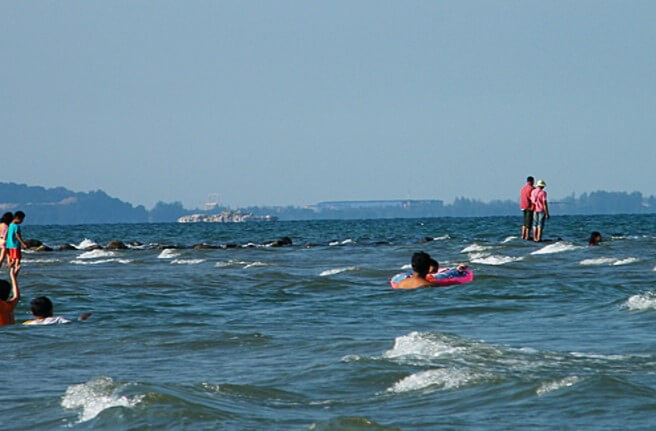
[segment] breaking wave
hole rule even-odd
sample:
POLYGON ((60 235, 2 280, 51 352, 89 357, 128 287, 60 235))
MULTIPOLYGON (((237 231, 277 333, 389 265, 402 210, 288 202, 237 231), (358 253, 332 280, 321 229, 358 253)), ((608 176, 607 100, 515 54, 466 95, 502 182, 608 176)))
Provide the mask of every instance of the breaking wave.
POLYGON ((331 269, 322 271, 319 275, 320 276, 329 276, 341 273, 343 272, 359 270, 357 266, 350 266, 348 267, 344 267, 331 269))
POLYGON ((137 405, 143 399, 143 395, 139 395, 131 397, 120 395, 120 390, 127 386, 116 384, 110 377, 99 377, 86 383, 73 385, 69 386, 61 401, 61 405, 64 409, 78 410, 78 422, 83 422, 88 421, 96 417, 104 410, 115 407, 122 407, 131 408, 137 405))

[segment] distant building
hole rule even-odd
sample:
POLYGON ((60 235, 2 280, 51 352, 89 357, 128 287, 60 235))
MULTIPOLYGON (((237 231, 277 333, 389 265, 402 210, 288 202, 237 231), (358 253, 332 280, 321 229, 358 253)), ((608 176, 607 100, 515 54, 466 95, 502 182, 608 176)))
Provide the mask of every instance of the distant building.
POLYGON ((367 200, 363 201, 331 201, 319 202, 312 207, 317 211, 330 210, 361 209, 388 208, 406 208, 429 207, 443 207, 444 204, 442 200, 367 200))

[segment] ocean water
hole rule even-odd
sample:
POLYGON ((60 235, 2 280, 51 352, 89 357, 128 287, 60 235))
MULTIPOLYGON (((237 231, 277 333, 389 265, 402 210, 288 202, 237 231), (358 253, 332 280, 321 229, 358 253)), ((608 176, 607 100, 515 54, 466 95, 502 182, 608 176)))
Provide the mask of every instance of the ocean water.
POLYGON ((26 254, 20 280, 23 298, 15 313, 18 321, 29 319, 29 299, 44 294, 53 298, 56 314, 72 318, 86 311, 95 313, 87 322, 49 327, 1 327, 0 413, 4 429, 339 430, 654 429, 656 408, 656 216, 609 216, 605 217, 553 217, 544 231, 550 242, 538 244, 518 240, 520 218, 507 218, 284 222, 258 224, 43 226, 23 226, 24 236, 53 245, 72 243, 81 249, 26 254), (406 270, 412 252, 428 251, 445 266, 467 261, 476 273, 473 284, 408 291, 392 291, 388 282, 392 275, 406 270), (191 244, 259 244, 289 235, 295 245, 279 248, 255 246, 226 249, 190 249, 191 244), (113 239, 145 243, 131 250, 84 250, 93 243, 104 244, 113 239), (600 230, 607 241, 597 248, 585 246, 591 230, 600 230), (161 250, 163 244, 188 247, 161 250), (423 237, 436 240, 420 244, 423 237))

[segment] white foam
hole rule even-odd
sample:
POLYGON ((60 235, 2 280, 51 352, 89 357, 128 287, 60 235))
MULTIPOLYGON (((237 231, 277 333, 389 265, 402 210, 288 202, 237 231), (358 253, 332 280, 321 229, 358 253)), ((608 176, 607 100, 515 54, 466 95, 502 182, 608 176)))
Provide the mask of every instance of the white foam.
POLYGON ((205 262, 205 259, 174 259, 169 263, 174 264, 179 264, 194 265, 199 264, 205 262))
POLYGON ((519 238, 520 237, 514 236, 508 236, 500 243, 504 244, 507 243, 519 238))
MULTIPOLYGON (((404 265, 399 269, 406 270, 412 269, 412 265, 410 264, 406 264, 404 265)), ((656 271, 656 268, 655 269, 656 271)))
POLYGON ((416 373, 406 377, 397 382, 391 387, 386 390, 389 392, 400 393, 425 389, 432 387, 443 390, 454 389, 464 386, 482 378, 482 375, 478 375, 470 371, 454 368, 444 368, 442 369, 432 369, 416 373))
POLYGON ((347 239, 346 239, 342 241, 341 242, 342 245, 353 243, 355 242, 351 239, 349 238, 347 239))
POLYGON ((110 258, 110 259, 87 260, 73 260, 69 262, 73 264, 84 265, 92 265, 109 263, 113 263, 128 264, 134 261, 129 259, 110 258))
POLYGON ((60 262, 60 260, 59 259, 49 258, 44 258, 42 259, 22 259, 22 262, 25 263, 53 263, 60 262))
POLYGON ((331 241, 330 243, 329 241, 329 246, 334 246, 339 245, 339 241, 331 241))
POLYGON ((492 248, 491 246, 486 246, 475 243, 474 243, 470 245, 461 250, 461 253, 465 253, 480 252, 488 250, 492 248))
POLYGON ((62 408, 79 410, 78 421, 83 422, 88 421, 94 418, 104 410, 114 407, 126 407, 131 408, 137 405, 143 399, 143 395, 139 395, 131 397, 125 396, 121 396, 117 393, 121 386, 115 384, 111 378, 107 377, 100 377, 86 383, 73 385, 68 387, 65 394, 62 399, 61 404, 62 408))
POLYGON ((451 238, 450 235, 446 234, 445 235, 433 238, 433 241, 438 241, 447 240, 451 238))
POLYGON ((628 257, 630 258, 620 259, 618 260, 611 265, 618 266, 625 265, 637 262, 641 259, 634 257, 628 257))
POLYGON ((628 298, 624 305, 630 310, 637 311, 643 311, 651 309, 656 309, 656 294, 653 292, 646 292, 648 293, 634 295, 628 298))
POLYGON ((254 261, 256 262, 249 263, 244 266, 243 269, 246 269, 254 267, 258 267, 267 266, 267 264, 263 262, 259 261, 254 261))
POLYGON ((612 264, 618 260, 615 258, 593 258, 591 259, 585 259, 581 261, 580 260, 580 265, 608 265, 612 264))
POLYGON ((575 250, 583 248, 584 247, 578 246, 564 241, 560 241, 555 243, 547 245, 530 253, 533 255, 549 254, 558 253, 575 250))
POLYGON ((388 359, 405 357, 422 358, 433 358, 445 355, 451 355, 463 352, 467 349, 461 346, 454 346, 445 342, 431 338, 425 334, 414 331, 407 335, 396 337, 393 348, 384 353, 383 357, 388 359))
POLYGON ((323 271, 318 275, 321 276, 329 276, 337 274, 348 271, 354 271, 358 269, 358 267, 356 266, 350 266, 348 267, 344 267, 331 269, 323 271))
POLYGON ((612 258, 603 258, 585 259, 580 262, 581 265, 609 265, 618 266, 630 264, 639 261, 640 259, 636 257, 630 257, 622 259, 612 258))
POLYGON ((94 241, 86 238, 83 240, 78 244, 77 245, 71 244, 72 245, 76 248, 80 250, 85 250, 89 248, 98 246, 98 244, 94 241))
POLYGON ((180 252, 174 249, 165 249, 161 251, 161 252, 158 256, 159 259, 173 259, 177 257, 181 254, 180 252))
POLYGON ((546 382, 540 385, 540 387, 536 390, 536 394, 539 396, 568 387, 570 387, 582 380, 577 376, 569 376, 562 379, 554 381, 546 382))
POLYGON ((524 259, 523 257, 515 257, 499 255, 488 255, 480 253, 475 253, 470 255, 470 262, 475 263, 487 265, 496 265, 494 266, 503 265, 509 263, 520 261, 524 259))
POLYGON ((115 256, 115 253, 111 251, 106 250, 96 249, 97 250, 93 250, 84 252, 77 257, 77 259, 93 259, 110 257, 115 256))

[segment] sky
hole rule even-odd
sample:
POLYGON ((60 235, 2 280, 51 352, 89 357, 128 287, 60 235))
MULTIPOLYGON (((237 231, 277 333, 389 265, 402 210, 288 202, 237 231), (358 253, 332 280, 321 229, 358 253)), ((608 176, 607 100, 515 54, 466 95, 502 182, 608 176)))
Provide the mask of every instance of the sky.
POLYGON ((656 2, 650 1, 299 1, 4 1, 0 1, 0 142, 3 158, 0 180, 83 191, 100 189, 117 198, 150 207, 158 201, 180 201, 188 207, 198 207, 215 192, 226 205, 305 205, 327 200, 408 199, 442 199, 448 202, 460 196, 485 200, 516 199, 527 175, 545 179, 551 197, 601 190, 656 193, 656 2))

